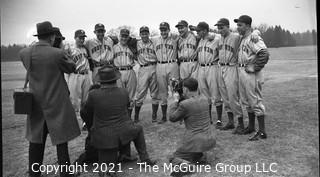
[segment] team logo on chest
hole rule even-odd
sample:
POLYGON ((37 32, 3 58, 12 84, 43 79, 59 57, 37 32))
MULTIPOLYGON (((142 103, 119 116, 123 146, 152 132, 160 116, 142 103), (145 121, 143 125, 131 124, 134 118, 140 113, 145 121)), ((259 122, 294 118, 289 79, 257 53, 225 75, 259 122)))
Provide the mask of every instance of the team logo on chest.
POLYGON ((98 45, 94 47, 91 49, 92 54, 93 53, 94 53, 98 51, 102 50, 102 49, 111 51, 111 50, 110 46, 106 45, 98 45))

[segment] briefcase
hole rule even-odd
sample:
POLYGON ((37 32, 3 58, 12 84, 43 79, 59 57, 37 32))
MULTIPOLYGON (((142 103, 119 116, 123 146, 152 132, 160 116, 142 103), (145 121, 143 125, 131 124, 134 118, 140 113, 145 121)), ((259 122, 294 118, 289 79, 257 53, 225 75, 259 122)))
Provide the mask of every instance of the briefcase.
POLYGON ((33 95, 30 91, 29 88, 16 88, 14 91, 13 95, 14 103, 14 113, 17 114, 31 114, 32 110, 32 107, 33 95))

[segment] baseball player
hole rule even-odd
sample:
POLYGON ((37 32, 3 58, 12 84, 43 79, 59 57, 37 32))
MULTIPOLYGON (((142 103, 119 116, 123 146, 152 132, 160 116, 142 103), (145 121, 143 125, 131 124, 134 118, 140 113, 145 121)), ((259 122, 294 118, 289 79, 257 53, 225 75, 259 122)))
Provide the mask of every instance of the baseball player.
POLYGON ((120 42, 116 45, 113 48, 114 55, 113 60, 114 65, 115 65, 120 72, 121 73, 121 77, 118 81, 119 88, 120 87, 125 88, 128 90, 130 99, 130 105, 128 109, 129 117, 131 117, 132 110, 134 105, 134 98, 136 90, 137 82, 136 75, 133 69, 134 63, 134 55, 132 51, 129 48, 127 43, 129 39, 130 31, 127 29, 121 29, 120 32, 120 42))
POLYGON ((85 45, 85 46, 88 50, 88 51, 90 58, 89 63, 90 61, 92 72, 92 78, 93 84, 97 84, 96 77, 99 68, 104 65, 107 64, 111 64, 111 62, 113 58, 113 49, 114 41, 109 37, 105 37, 105 31, 106 33, 105 27, 103 24, 99 23, 95 25, 95 28, 94 33, 96 34, 96 38, 88 40, 86 40, 85 45))
POLYGON ((259 41, 252 41, 251 38, 252 34, 251 29, 252 17, 245 15, 243 15, 233 21, 237 24, 237 29, 240 35, 242 36, 238 52, 239 72, 239 87, 240 97, 241 101, 247 108, 248 113, 254 114, 249 119, 249 124, 247 128, 249 132, 254 130, 254 126, 255 116, 257 117, 259 128, 255 135, 249 138, 250 142, 251 141, 262 139, 266 139, 267 135, 265 131, 265 124, 264 120, 265 116, 265 108, 262 102, 262 96, 261 92, 263 82, 262 69, 267 62, 269 58, 269 54, 267 48, 261 37, 259 41))
MULTIPOLYGON (((240 42, 240 35, 237 33, 231 33, 229 26, 229 20, 225 18, 221 18, 215 25, 222 37, 219 41, 219 50, 220 80, 219 87, 222 98, 224 103, 224 107, 229 119, 228 123, 223 127, 221 120, 218 120, 216 124, 217 128, 224 130, 234 129, 234 117, 238 118, 238 123, 237 127, 233 132, 233 134, 247 134, 252 132, 244 131, 243 116, 242 107, 241 109, 238 87, 239 89, 238 66, 238 62, 237 53, 240 42)), ((259 37, 258 31, 254 31, 254 35, 250 37, 254 41, 258 41, 259 37)))
POLYGON ((161 124, 167 121, 167 108, 168 90, 168 86, 170 86, 170 79, 175 78, 179 78, 179 67, 177 61, 177 44, 178 36, 170 33, 170 25, 166 22, 162 22, 160 25, 160 30, 161 36, 155 39, 154 42, 155 50, 158 61, 156 68, 158 86, 159 90, 159 96, 161 100, 161 106, 163 118, 157 123, 161 124))
POLYGON ((215 35, 214 40, 208 39, 209 33, 209 25, 205 22, 201 22, 197 25, 196 30, 198 35, 201 39, 199 42, 197 49, 199 67, 198 74, 199 88, 200 94, 202 94, 208 98, 210 117, 212 121, 211 108, 212 110, 212 99, 214 99, 214 103, 213 103, 216 107, 217 115, 218 120, 221 120, 222 114, 222 106, 223 104, 219 90, 219 85, 218 81, 219 77, 218 52, 218 42, 220 38, 219 35, 215 35))
POLYGON ((73 73, 69 74, 68 80, 68 84, 70 92, 70 98, 75 110, 78 112, 80 111, 80 105, 83 105, 86 100, 90 86, 91 86, 92 82, 90 75, 89 76, 90 70, 88 58, 88 54, 86 48, 84 47, 84 43, 86 35, 84 30, 78 29, 80 30, 75 31, 74 40, 75 38, 75 47, 71 48, 71 55, 73 60, 76 64, 76 69, 75 73, 73 73))
POLYGON ((137 50, 138 52, 137 61, 140 66, 138 74, 138 81, 137 92, 135 100, 135 116, 134 121, 137 122, 139 121, 139 113, 144 100, 146 97, 148 89, 149 88, 152 101, 152 123, 157 122, 157 112, 159 104, 159 99, 157 98, 158 94, 158 88, 156 74, 156 69, 157 59, 153 43, 148 36, 150 35, 148 26, 142 26, 140 29, 140 35, 141 39, 137 43, 137 50))
POLYGON ((183 79, 190 77, 197 78, 197 72, 196 72, 198 67, 196 55, 196 51, 197 43, 196 37, 192 32, 188 31, 188 24, 185 20, 181 20, 175 27, 178 28, 179 34, 180 32, 180 37, 178 41, 178 57, 180 64, 180 78, 183 79))

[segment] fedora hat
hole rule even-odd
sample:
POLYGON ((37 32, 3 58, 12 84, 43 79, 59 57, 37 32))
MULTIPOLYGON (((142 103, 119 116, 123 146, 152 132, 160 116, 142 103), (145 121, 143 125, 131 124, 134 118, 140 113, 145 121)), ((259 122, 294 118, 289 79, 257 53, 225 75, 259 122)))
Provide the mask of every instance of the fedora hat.
POLYGON ((120 78, 121 74, 115 67, 108 65, 101 67, 98 71, 97 77, 97 81, 101 83, 110 82, 116 80, 118 80, 120 78))
POLYGON ((40 23, 37 23, 36 28, 37 26, 37 34, 33 35, 34 36, 40 36, 50 34, 56 33, 55 32, 58 30, 52 26, 51 22, 47 21, 44 22, 40 23))

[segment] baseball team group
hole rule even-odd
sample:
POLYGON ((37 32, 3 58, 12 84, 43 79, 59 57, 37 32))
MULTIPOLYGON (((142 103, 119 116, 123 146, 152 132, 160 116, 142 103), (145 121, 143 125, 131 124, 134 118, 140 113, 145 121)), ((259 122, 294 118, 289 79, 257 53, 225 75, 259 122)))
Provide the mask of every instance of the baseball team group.
MULTIPOLYGON (((130 119, 134 111, 133 122, 138 125, 141 119, 140 112, 148 92, 150 93, 152 108, 152 115, 150 119, 152 123, 164 124, 167 120, 167 114, 169 93, 172 89, 171 80, 180 79, 189 89, 189 83, 192 92, 196 81, 196 95, 206 99, 208 104, 201 104, 208 112, 210 119, 209 124, 213 124, 212 113, 212 106, 216 108, 216 117, 215 128, 222 130, 232 130, 232 134, 245 135, 255 133, 248 141, 253 141, 267 138, 265 127, 265 107, 262 102, 263 69, 269 58, 268 50, 258 30, 253 30, 251 26, 252 18, 247 15, 243 15, 233 21, 237 24, 237 32, 231 32, 229 19, 222 18, 215 24, 218 33, 214 33, 206 22, 199 22, 197 26, 190 25, 184 20, 179 21, 175 26, 178 30, 179 34, 170 33, 170 25, 166 22, 159 23, 160 37, 151 38, 149 28, 143 25, 139 30, 139 39, 132 37, 128 29, 121 29, 119 37, 113 36, 107 36, 105 27, 102 23, 95 24, 94 31, 96 38, 88 39, 84 30, 80 29, 75 31, 74 36, 75 42, 72 46, 63 44, 64 38, 59 29, 55 30, 55 38, 54 47, 63 49, 64 53, 72 58, 75 65, 73 72, 65 72, 64 76, 69 92, 69 97, 75 111, 80 113, 81 109, 86 105, 89 93, 103 86, 100 75, 106 67, 111 67, 121 74, 116 81, 117 87, 126 89, 129 97, 127 111, 130 119), (249 121, 247 126, 244 125, 244 115, 242 107, 246 109, 249 121), (227 114, 228 120, 224 125, 222 121, 223 108, 227 114), (158 120, 157 115, 159 104, 162 112, 162 118, 158 120), (137 74, 133 68, 137 63, 139 67, 137 74), (255 122, 256 118, 258 123, 258 130, 255 129, 255 122), (235 126, 235 119, 237 119, 237 126, 235 126)), ((44 138, 32 139, 32 134, 38 134, 31 129, 29 131, 30 148, 39 149, 33 142, 42 143, 44 138)), ((51 126, 46 119, 45 128, 50 135, 51 126)), ((179 95, 173 94, 174 100, 179 100, 179 95)), ((54 142, 53 137, 53 144, 59 144, 65 140, 54 142)), ((77 130, 74 135, 70 135, 69 139, 77 134, 77 130)), ((103 156, 104 151, 98 154, 103 156)), ((28 154, 32 156, 31 149, 28 154)), ((39 136, 45 136, 41 132, 39 136)), ((22 61, 24 55, 22 51, 22 61)), ((28 58, 27 53, 24 58, 28 58)), ((38 81, 34 78, 33 82, 38 81)), ((32 123, 30 119, 30 128, 32 123)), ((146 161, 152 164, 154 162, 146 161)), ((59 149, 57 145, 58 154, 59 149)))

